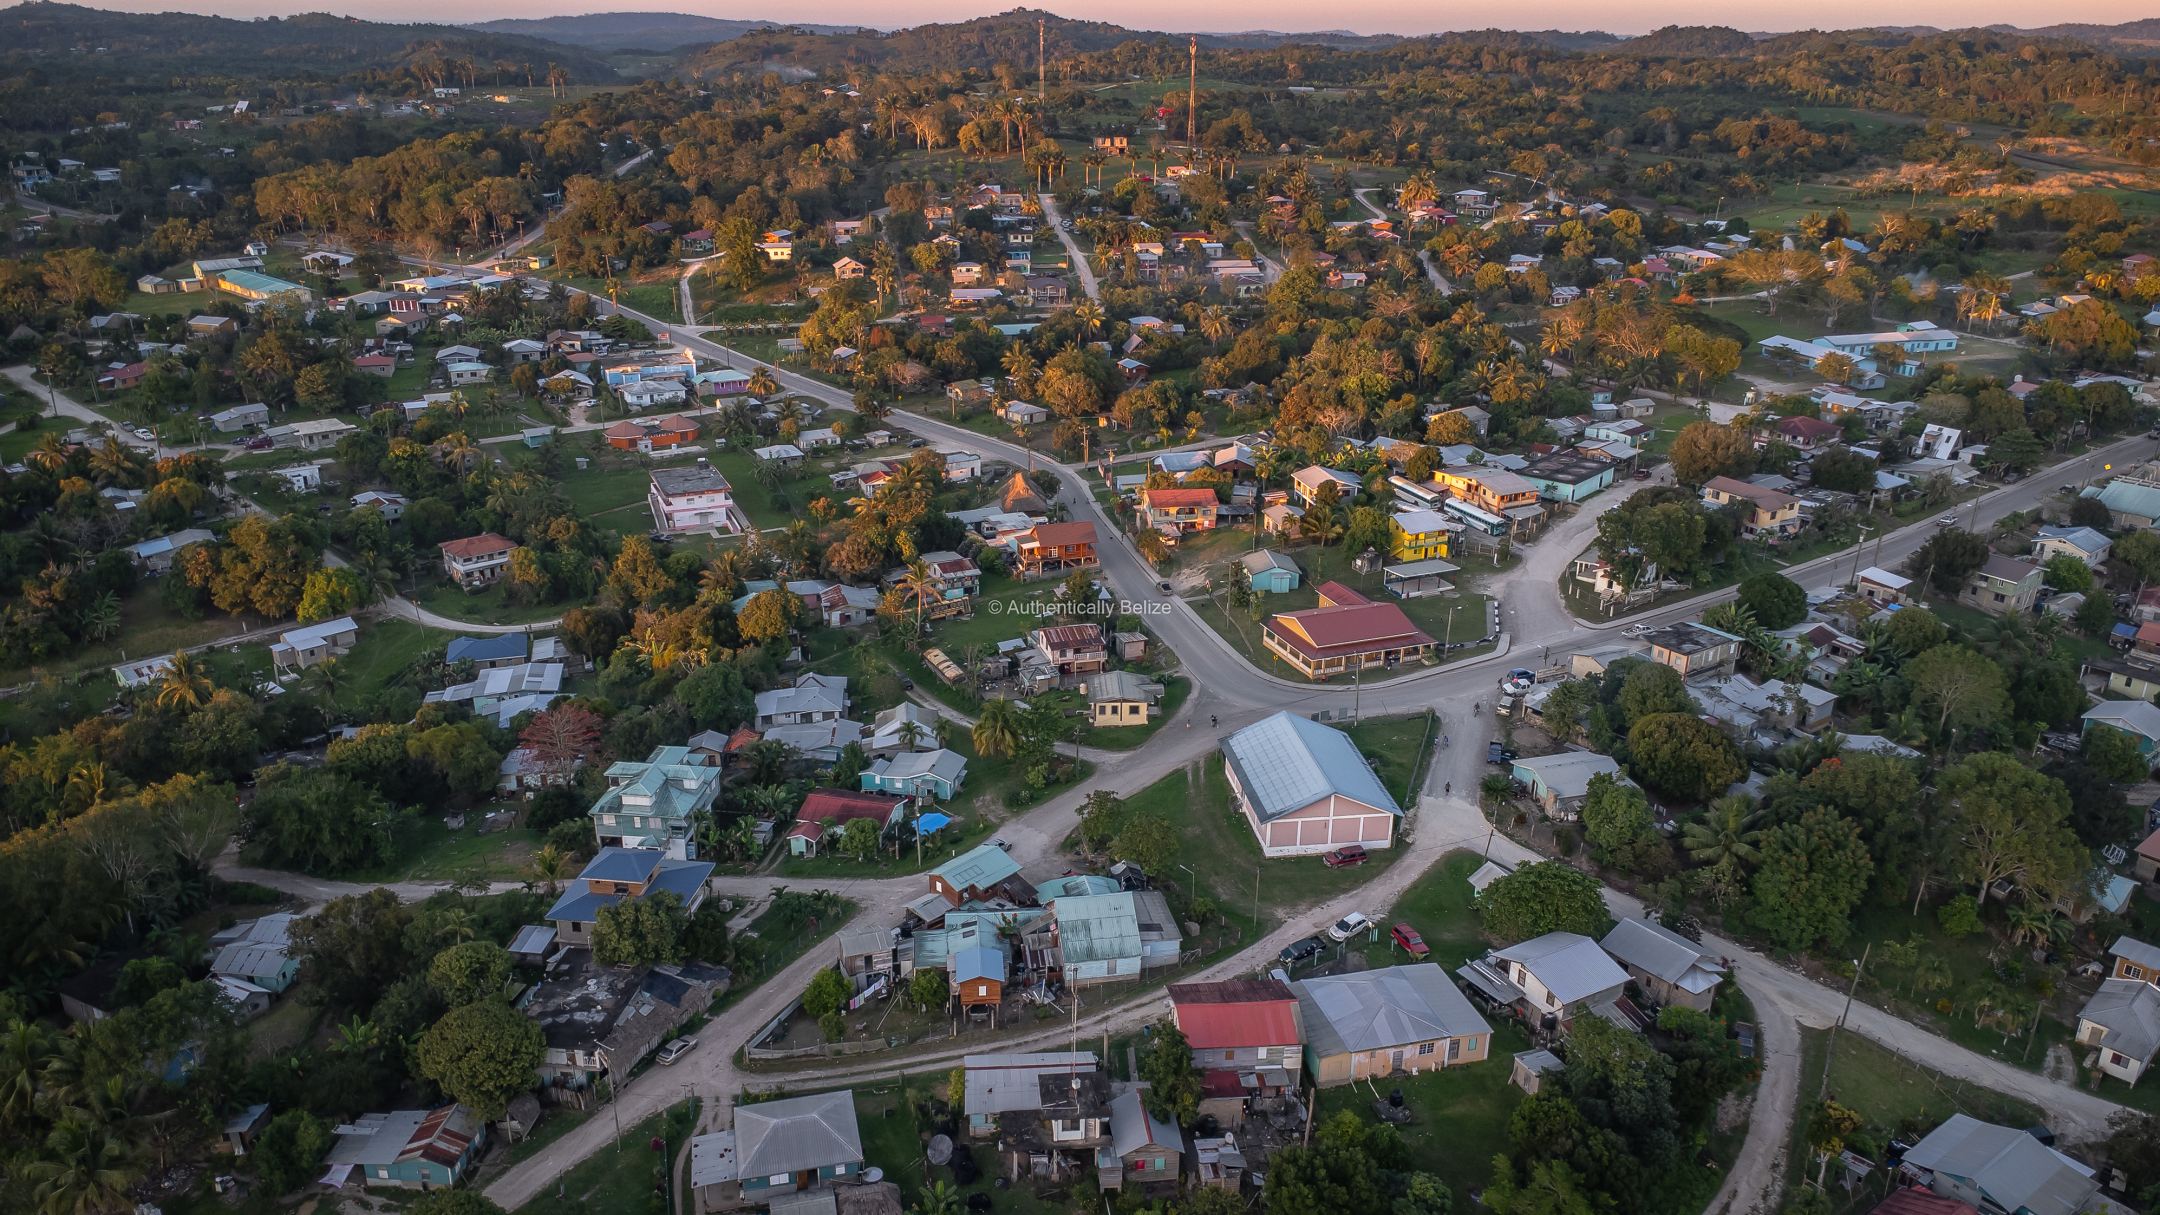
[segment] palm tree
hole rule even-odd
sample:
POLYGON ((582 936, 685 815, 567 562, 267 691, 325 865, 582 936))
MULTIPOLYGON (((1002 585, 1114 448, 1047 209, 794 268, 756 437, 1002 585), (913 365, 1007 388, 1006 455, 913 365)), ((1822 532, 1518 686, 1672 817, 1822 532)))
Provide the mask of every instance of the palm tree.
POLYGON ((185 650, 175 654, 168 669, 158 682, 154 702, 159 708, 174 708, 199 709, 210 697, 214 690, 211 680, 191 654, 185 650))
POLYGON ((571 861, 568 855, 553 844, 545 844, 534 853, 528 864, 529 872, 533 880, 551 897, 557 893, 562 882, 569 878, 571 871, 571 861))
POLYGON ((752 375, 747 386, 751 395, 761 397, 772 395, 778 392, 780 387, 776 377, 769 367, 760 366, 752 375))
POLYGON ((1092 339, 1101 331, 1105 318, 1105 313, 1100 303, 1091 299, 1086 299, 1074 306, 1074 314, 1084 335, 1092 339))
POLYGON ((41 1072, 50 1053, 51 1034, 34 1022, 19 1019, 11 1022, 0 1036, 0 1127, 19 1128, 36 1110, 41 1088, 41 1072))
POLYGON ((1198 322, 1199 331, 1208 342, 1220 344, 1231 332, 1231 325, 1228 317, 1220 307, 1211 305, 1201 310, 1198 322))
POLYGON ((356 1015, 338 1027, 338 1039, 330 1048, 337 1053, 363 1056, 372 1052, 381 1045, 381 1030, 374 1022, 362 1019, 356 1015))
POLYGON ((1742 794, 1718 798, 1708 808, 1702 820, 1685 824, 1682 833, 1682 845, 1692 859, 1706 866, 1726 864, 1751 865, 1757 861, 1762 831, 1759 825, 1761 816, 1751 799, 1742 794))
POLYGON ((25 1167, 24 1174, 34 1185, 34 1195, 40 1215, 106 1215, 130 1207, 129 1188, 134 1180, 125 1145, 82 1113, 72 1113, 61 1121, 50 1134, 38 1159, 25 1167))
POLYGON ((1019 744, 1018 718, 1011 701, 1002 697, 986 702, 972 730, 971 739, 974 749, 979 756, 988 757, 1010 756, 1019 744))

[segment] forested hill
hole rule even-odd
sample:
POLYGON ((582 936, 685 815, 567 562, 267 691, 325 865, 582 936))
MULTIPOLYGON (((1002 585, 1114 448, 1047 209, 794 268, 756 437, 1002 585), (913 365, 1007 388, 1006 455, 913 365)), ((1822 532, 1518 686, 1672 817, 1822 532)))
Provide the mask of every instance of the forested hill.
MULTIPOLYGON (((1024 8, 957 23, 924 25, 890 32, 870 30, 824 35, 799 27, 755 31, 725 43, 687 53, 681 65, 690 75, 709 76, 779 67, 830 75, 852 67, 889 67, 915 71, 963 70, 1001 61, 1020 67, 1033 66, 1037 53, 1037 18, 1045 19, 1047 52, 1053 65, 1072 55, 1107 51, 1133 43, 1161 44, 1183 55, 1187 33, 1130 29, 1110 23, 1073 20, 1024 8)), ((1619 36, 1598 32, 1490 30, 1447 34, 1423 39, 1333 31, 1303 33, 1270 31, 1197 34, 1202 50, 1268 50, 1304 46, 1344 51, 1379 50, 1412 42, 1462 43, 1568 51, 1594 50, 1623 43, 1619 36)))
POLYGON ((626 50, 672 51, 732 40, 754 31, 784 26, 812 33, 848 33, 858 27, 841 25, 791 25, 783 21, 756 19, 726 19, 671 12, 604 12, 536 18, 509 18, 470 23, 465 28, 486 33, 525 36, 603 51, 626 50))
POLYGON ((386 24, 317 13, 246 21, 184 12, 124 13, 64 3, 31 2, 0 10, 0 62, 34 60, 47 74, 75 67, 90 73, 117 72, 123 63, 129 72, 224 73, 241 76, 315 74, 332 75, 401 70, 425 60, 474 62, 484 73, 497 64, 560 64, 575 80, 596 82, 616 78, 612 69, 598 57, 577 48, 527 37, 475 31, 448 25, 386 24))

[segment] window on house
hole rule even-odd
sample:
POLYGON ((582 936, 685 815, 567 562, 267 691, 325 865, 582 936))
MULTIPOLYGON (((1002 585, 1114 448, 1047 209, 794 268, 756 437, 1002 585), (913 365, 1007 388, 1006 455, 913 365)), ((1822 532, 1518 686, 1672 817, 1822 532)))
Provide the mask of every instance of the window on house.
POLYGON ((1421 1056, 1428 1056, 1434 1054, 1436 1050, 1436 1045, 1432 1042, 1427 1042, 1419 1044, 1418 1053, 1421 1056))

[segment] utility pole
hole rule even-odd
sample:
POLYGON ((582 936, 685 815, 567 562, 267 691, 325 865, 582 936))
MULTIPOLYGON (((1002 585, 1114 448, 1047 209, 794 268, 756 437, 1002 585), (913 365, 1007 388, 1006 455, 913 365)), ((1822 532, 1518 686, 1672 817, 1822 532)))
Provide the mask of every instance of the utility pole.
POLYGON ((1817 1102, 1821 1103, 1827 1092, 1828 1076, 1831 1064, 1834 1060, 1835 1045, 1838 1032, 1843 1026, 1847 1018, 1872 947, 1871 941, 1863 951, 1862 957, 1855 963, 1855 973, 1848 989, 1847 997, 1838 1019, 1831 1028, 1822 1076, 1818 1091, 1817 1102))
POLYGON ((1189 36, 1189 79, 1187 141, 1189 163, 1196 144, 1197 68, 1197 40, 1196 36, 1189 36))
POLYGON ((1044 105, 1046 97, 1046 20, 1038 17, 1038 108, 1044 105))

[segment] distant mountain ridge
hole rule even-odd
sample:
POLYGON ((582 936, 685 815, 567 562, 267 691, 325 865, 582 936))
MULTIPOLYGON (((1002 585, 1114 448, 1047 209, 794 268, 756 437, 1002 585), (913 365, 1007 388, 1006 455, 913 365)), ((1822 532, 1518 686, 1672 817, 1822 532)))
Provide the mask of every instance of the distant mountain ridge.
MULTIPOLYGON (((272 59, 281 67, 332 74, 406 66, 422 57, 539 65, 560 64, 579 81, 600 81, 616 78, 612 68, 586 52, 537 39, 482 32, 451 25, 379 23, 322 13, 244 20, 187 12, 133 13, 36 0, 0 10, 0 60, 101 50, 112 56, 126 55, 134 67, 231 70, 272 59)), ((89 71, 95 64, 87 59, 76 66, 89 71)))
POLYGON ((754 31, 777 28, 792 28, 819 34, 848 34, 866 28, 852 25, 801 25, 781 20, 711 18, 700 15, 669 12, 600 12, 587 14, 533 18, 506 18, 466 24, 463 28, 488 33, 529 37, 602 51, 637 50, 670 51, 732 40, 754 31))

